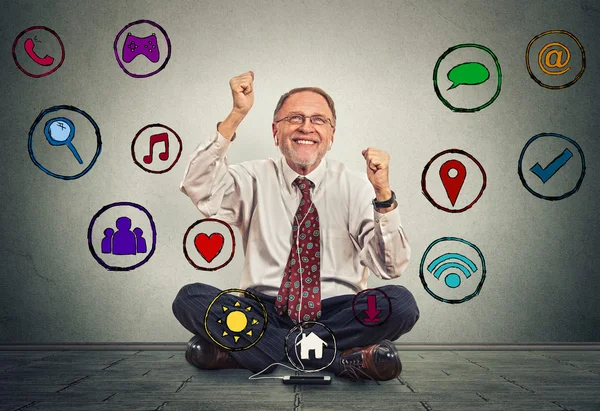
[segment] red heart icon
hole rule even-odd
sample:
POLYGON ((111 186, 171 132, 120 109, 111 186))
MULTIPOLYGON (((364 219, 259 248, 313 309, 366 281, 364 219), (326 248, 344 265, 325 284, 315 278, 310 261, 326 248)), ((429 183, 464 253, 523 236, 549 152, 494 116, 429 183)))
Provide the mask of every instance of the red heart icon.
POLYGON ((209 236, 204 233, 201 233, 196 236, 194 240, 194 244, 197 250, 204 259, 209 263, 218 255, 219 255, 223 247, 224 243, 224 238, 222 234, 218 233, 213 233, 209 236))

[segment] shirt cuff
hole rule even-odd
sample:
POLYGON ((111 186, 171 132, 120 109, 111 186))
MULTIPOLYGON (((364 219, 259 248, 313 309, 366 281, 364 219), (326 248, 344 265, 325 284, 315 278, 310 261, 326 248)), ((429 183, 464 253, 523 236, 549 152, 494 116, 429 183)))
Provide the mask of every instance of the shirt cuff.
MULTIPOLYGON (((234 132, 233 137, 232 135, 231 141, 234 141, 237 135, 237 132, 234 132)), ((218 126, 223 122, 218 122, 216 128, 217 126, 217 133, 218 131, 218 126)))
POLYGON ((396 232, 401 225, 401 221, 399 209, 397 205, 394 209, 386 213, 379 213, 374 208, 374 220, 375 224, 379 229, 383 236, 396 232))
POLYGON ((220 158, 224 157, 227 151, 233 142, 225 138, 217 131, 216 136, 208 148, 208 151, 215 155, 216 157, 220 158))

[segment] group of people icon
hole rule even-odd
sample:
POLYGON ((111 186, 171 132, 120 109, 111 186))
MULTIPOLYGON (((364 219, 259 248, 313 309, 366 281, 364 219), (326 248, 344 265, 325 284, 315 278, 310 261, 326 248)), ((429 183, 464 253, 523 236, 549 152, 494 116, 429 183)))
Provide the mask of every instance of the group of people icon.
POLYGON ((101 246, 102 253, 118 255, 135 255, 138 253, 147 253, 147 248, 146 241, 143 235, 143 231, 141 228, 137 227, 131 230, 131 219, 125 216, 117 218, 116 223, 117 231, 109 227, 104 230, 104 238, 102 239, 101 246))

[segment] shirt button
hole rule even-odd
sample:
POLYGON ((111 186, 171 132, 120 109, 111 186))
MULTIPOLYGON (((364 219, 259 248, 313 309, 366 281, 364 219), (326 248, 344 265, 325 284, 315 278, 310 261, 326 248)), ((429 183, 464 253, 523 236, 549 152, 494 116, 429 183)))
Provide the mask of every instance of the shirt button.
POLYGON ((379 223, 379 219, 375 219, 375 223, 379 223))
POLYGON ((216 144, 215 142, 215 147, 218 148, 222 147, 221 146, 221 144, 217 142, 216 144))

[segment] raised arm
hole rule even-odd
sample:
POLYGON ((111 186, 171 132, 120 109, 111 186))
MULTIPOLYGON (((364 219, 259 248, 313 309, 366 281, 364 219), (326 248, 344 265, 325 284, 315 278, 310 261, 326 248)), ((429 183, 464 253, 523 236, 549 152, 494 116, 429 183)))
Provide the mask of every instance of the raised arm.
POLYGON ((384 203, 392 198, 392 191, 389 184, 389 163, 390 157, 388 153, 374 148, 369 148, 361 152, 366 161, 368 181, 372 184, 363 184, 355 198, 362 200, 353 204, 357 208, 351 214, 352 218, 350 222, 351 230, 361 248, 360 255, 360 262, 369 268, 374 274, 383 279, 390 279, 399 277, 406 268, 409 262, 411 251, 407 237, 401 224, 400 214, 395 201, 389 207, 377 208, 371 203, 374 194, 376 201, 384 203))
POLYGON ((239 227, 244 219, 245 212, 249 210, 252 203, 252 194, 253 178, 242 165, 229 165, 227 160, 226 153, 235 138, 236 129, 243 120, 253 105, 254 99, 254 72, 248 72, 233 78, 229 82, 233 98, 233 107, 226 119, 217 125, 217 131, 207 144, 201 144, 191 155, 182 181, 180 185, 180 190, 189 197, 201 213, 207 217, 217 216, 227 222, 239 227))

